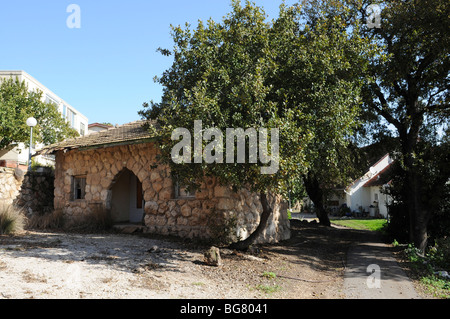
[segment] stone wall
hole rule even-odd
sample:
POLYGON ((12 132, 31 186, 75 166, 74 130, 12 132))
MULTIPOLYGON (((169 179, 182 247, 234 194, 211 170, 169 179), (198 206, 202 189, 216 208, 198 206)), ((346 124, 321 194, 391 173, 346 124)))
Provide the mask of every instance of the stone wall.
POLYGON ((17 207, 23 208, 29 218, 32 214, 43 214, 53 212, 54 192, 54 173, 52 169, 48 168, 41 168, 36 171, 27 172, 25 175, 17 197, 15 198, 14 203, 17 207))
MULTIPOLYGON (((158 164, 156 157, 157 149, 151 142, 142 144, 126 145, 80 151, 72 150, 67 152, 59 151, 56 155, 55 184, 55 209, 61 209, 68 219, 76 222, 100 207, 106 210, 111 210, 112 189, 122 170, 127 169, 134 173, 142 184, 143 194, 145 202, 144 210, 145 214, 144 222, 148 232, 169 235, 191 238, 207 238, 212 237, 211 222, 220 223, 233 217, 236 222, 236 235, 246 238, 257 226, 262 209, 258 196, 246 190, 242 190, 236 193, 225 187, 218 185, 216 178, 206 178, 194 198, 175 198, 174 186, 168 166, 158 164), (79 176, 86 177, 85 199, 72 200, 71 193, 73 178, 79 176)), ((275 242, 289 238, 290 234, 285 204, 279 196, 270 196, 269 200, 274 210, 273 214, 263 235, 259 238, 258 242, 275 242)))
POLYGON ((30 171, 25 174, 21 169, 5 168, 0 168, 0 204, 4 204, 9 205, 13 204, 18 207, 23 209, 25 213, 29 216, 35 213, 44 213, 53 211, 54 191, 54 174, 52 169, 44 169, 36 171, 30 171))
POLYGON ((11 205, 15 199, 19 194, 20 187, 21 187, 24 176, 23 172, 19 169, 9 168, 0 167, 0 205, 2 204, 11 205))

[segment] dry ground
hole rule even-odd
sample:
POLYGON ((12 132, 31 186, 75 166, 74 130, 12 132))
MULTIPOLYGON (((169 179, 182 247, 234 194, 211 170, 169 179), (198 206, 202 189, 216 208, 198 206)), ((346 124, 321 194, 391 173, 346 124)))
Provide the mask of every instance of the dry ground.
POLYGON ((258 246, 252 254, 237 252, 222 248, 223 267, 214 267, 203 264, 203 253, 209 246, 172 238, 138 235, 106 234, 82 234, 55 232, 30 232, 14 237, 0 236, 0 299, 5 298, 56 298, 73 299, 86 298, 119 299, 136 298, 237 298, 345 298, 342 288, 347 248, 365 233, 352 230, 322 227, 316 224, 291 220, 292 238, 279 244, 258 246))

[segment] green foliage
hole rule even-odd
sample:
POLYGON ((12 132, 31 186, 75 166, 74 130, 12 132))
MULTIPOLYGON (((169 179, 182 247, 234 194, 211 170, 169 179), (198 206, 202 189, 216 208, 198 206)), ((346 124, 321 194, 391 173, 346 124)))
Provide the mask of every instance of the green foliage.
POLYGON ((450 279, 438 275, 442 269, 448 270, 450 266, 450 241, 448 237, 439 240, 423 254, 421 250, 417 248, 412 244, 408 244, 407 248, 403 252, 409 263, 410 268, 419 279, 420 277, 420 282, 424 285, 427 292, 439 298, 450 298, 450 279))
POLYGON ((140 114, 147 119, 157 119, 161 127, 155 133, 159 138, 162 156, 183 184, 191 185, 199 182, 203 175, 216 175, 222 184, 232 185, 236 189, 246 186, 257 192, 275 191, 286 194, 289 186, 298 184, 304 174, 314 166, 317 171, 326 171, 331 178, 342 173, 337 164, 348 142, 347 138, 358 124, 356 120, 360 105, 361 72, 367 63, 364 57, 369 55, 366 41, 358 37, 357 32, 347 30, 345 22, 341 19, 329 19, 324 16, 312 25, 304 25, 302 7, 281 5, 279 17, 268 23, 263 9, 247 1, 243 7, 239 1, 232 1, 232 11, 220 22, 209 20, 205 23, 200 21, 196 29, 192 31, 189 25, 172 27, 172 36, 175 43, 173 51, 160 49, 161 53, 174 59, 173 65, 155 80, 165 88, 161 102, 146 104, 140 114), (225 132, 226 128, 278 128, 280 132, 280 169, 275 175, 260 175, 260 164, 174 164, 170 157, 170 152, 176 142, 170 139, 173 129, 181 127, 193 132, 193 120, 202 120, 204 129, 215 127, 225 132))
POLYGON ((277 277, 275 273, 274 272, 270 272, 266 271, 264 273, 263 271, 262 277, 269 279, 275 279, 277 277))
POLYGON ((435 245, 430 248, 427 255, 429 258, 430 262, 440 269, 450 269, 450 237, 443 237, 435 241, 435 245))
MULTIPOLYGON (((386 134, 396 138, 396 155, 401 171, 396 180, 399 196, 395 199, 402 203, 403 207, 397 206, 395 213, 401 219, 408 218, 408 225, 403 229, 409 231, 410 240, 423 250, 425 249, 428 223, 439 210, 440 202, 444 195, 445 185, 450 177, 449 158, 448 122, 450 113, 448 82, 450 59, 450 35, 447 31, 450 27, 448 16, 450 8, 449 3, 438 0, 420 0, 411 2, 393 1, 382 1, 381 28, 364 29, 360 32, 379 48, 379 53, 371 62, 368 72, 371 78, 364 87, 363 92, 366 114, 370 114, 373 120, 378 123, 373 134, 380 136, 386 134)), ((355 13, 362 12, 361 19, 365 19, 365 8, 371 2, 363 1, 361 6, 355 6, 355 13)))
POLYGON ((38 125, 33 130, 33 141, 48 144, 56 143, 66 138, 79 136, 77 131, 71 128, 58 111, 57 105, 41 102, 42 92, 29 92, 25 82, 21 82, 16 79, 3 79, 0 84, 0 150, 13 146, 17 143, 22 142, 29 144, 30 134, 30 129, 26 124, 26 120, 30 117, 34 117, 37 121, 38 125))
POLYGON ((450 299, 450 281, 439 277, 434 275, 431 275, 423 277, 420 280, 422 284, 424 284, 428 293, 435 297, 445 299, 450 299))
POLYGON ((13 206, 12 205, 0 204, 0 235, 9 235, 14 234, 23 230, 25 223, 25 217, 21 211, 13 206))
POLYGON ((409 261, 413 263, 419 263, 419 262, 423 264, 424 258, 425 257, 421 256, 421 251, 415 247, 414 246, 413 244, 408 244, 408 246, 405 250, 405 253, 409 261))
POLYGON ((214 212, 209 217, 207 223, 207 227, 211 235, 210 244, 215 245, 228 245, 235 241, 241 239, 236 237, 237 224, 237 220, 235 216, 231 216, 227 218, 220 216, 214 212))
MULTIPOLYGON (((423 179, 420 188, 422 194, 421 199, 424 206, 430 213, 427 230, 429 239, 431 243, 438 239, 450 236, 450 185, 446 184, 442 185, 438 192, 437 186, 442 177, 439 170, 439 166, 442 166, 445 161, 444 155, 449 144, 442 143, 433 147, 430 145, 426 146, 427 150, 422 153, 423 165, 417 169, 423 179)), ((408 182, 404 172, 398 168, 393 171, 393 177, 394 181, 386 191, 394 200, 388 205, 390 218, 387 231, 391 238, 396 238, 399 242, 406 243, 410 243, 410 213, 408 209, 407 198, 408 182)))

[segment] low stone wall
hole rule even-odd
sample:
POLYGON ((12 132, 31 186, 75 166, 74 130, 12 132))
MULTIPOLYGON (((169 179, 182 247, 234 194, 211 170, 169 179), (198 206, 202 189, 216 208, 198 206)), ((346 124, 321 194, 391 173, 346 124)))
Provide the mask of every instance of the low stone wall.
MULTIPOLYGON (((168 167, 157 163, 157 150, 153 143, 126 145, 88 150, 72 150, 67 152, 59 151, 56 155, 55 184, 55 195, 54 208, 62 210, 66 218, 73 221, 80 220, 100 207, 106 210, 110 210, 113 194, 112 189, 124 168, 134 173, 142 184, 143 195, 145 202, 144 212, 145 212, 144 222, 148 232, 190 238, 211 238, 214 234, 212 224, 219 226, 226 220, 235 219, 236 235, 245 238, 257 227, 262 209, 258 196, 245 190, 236 193, 225 187, 219 185, 214 177, 204 179, 199 191, 195 193, 195 198, 175 198, 174 185, 168 167), (82 176, 86 179, 85 194, 84 199, 72 200, 71 195, 73 179, 78 176, 82 176)), ((263 234, 257 242, 276 242, 290 237, 289 222, 287 218, 287 207, 279 196, 270 196, 269 200, 273 209, 273 213, 263 234)))
POLYGON ((54 192, 54 173, 52 169, 42 168, 42 170, 27 172, 25 175, 17 197, 15 198, 14 203, 17 207, 21 207, 26 212, 28 217, 34 214, 43 214, 53 212, 54 192))
POLYGON ((0 205, 4 204, 9 205, 13 204, 14 201, 19 194, 19 191, 21 187, 24 176, 23 172, 19 169, 9 168, 0 167, 0 205))
POLYGON ((0 204, 13 205, 23 209, 25 213, 29 216, 35 213, 44 213, 53 211, 54 191, 54 172, 50 169, 44 169, 41 171, 32 171, 25 173, 20 169, 6 168, 0 168, 0 204))

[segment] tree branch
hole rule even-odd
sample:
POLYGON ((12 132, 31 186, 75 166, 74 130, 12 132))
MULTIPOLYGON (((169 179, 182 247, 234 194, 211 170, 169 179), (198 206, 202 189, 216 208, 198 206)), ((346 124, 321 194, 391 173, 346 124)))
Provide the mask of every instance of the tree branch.
POLYGON ((403 127, 400 121, 394 118, 390 112, 388 111, 389 107, 384 95, 381 91, 381 90, 377 84, 372 84, 371 87, 372 90, 377 97, 380 102, 381 106, 381 108, 379 108, 376 104, 372 102, 371 105, 379 115, 384 117, 388 122, 396 127, 399 132, 403 129, 403 127))

